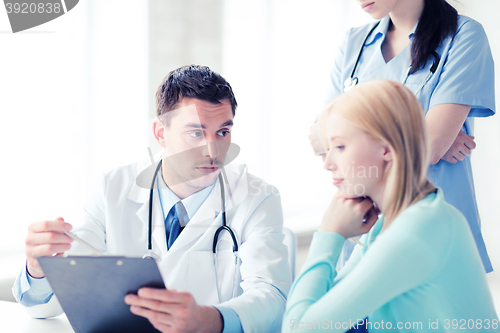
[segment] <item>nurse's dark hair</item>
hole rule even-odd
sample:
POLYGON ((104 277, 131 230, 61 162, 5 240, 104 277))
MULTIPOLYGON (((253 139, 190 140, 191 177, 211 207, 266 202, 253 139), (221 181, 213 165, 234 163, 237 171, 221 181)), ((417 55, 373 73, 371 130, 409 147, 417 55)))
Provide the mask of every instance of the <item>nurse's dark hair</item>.
POLYGON ((446 0, 424 0, 424 8, 420 18, 419 23, 413 37, 411 53, 412 61, 410 75, 423 68, 424 68, 429 58, 439 45, 444 40, 448 37, 453 37, 456 33, 458 18, 458 14, 455 8, 448 4, 446 0))
MULTIPOLYGON (((176 69, 170 72, 162 81, 157 90, 155 100, 157 117, 177 108, 178 103, 185 97, 193 98, 209 102, 215 104, 219 104, 224 100, 228 100, 231 106, 234 117, 237 105, 233 91, 229 83, 223 77, 206 66, 192 65, 188 65, 176 69)), ((168 125, 168 117, 164 117, 167 123, 168 125)))

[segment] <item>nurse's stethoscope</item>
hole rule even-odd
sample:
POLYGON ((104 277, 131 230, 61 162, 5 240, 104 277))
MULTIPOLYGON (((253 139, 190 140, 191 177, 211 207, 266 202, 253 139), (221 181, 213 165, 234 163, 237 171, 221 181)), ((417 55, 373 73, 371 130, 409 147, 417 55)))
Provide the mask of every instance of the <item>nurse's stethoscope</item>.
MULTIPOLYGON (((225 169, 221 168, 221 172, 218 174, 221 194, 221 207, 222 225, 215 231, 212 248, 215 270, 215 279, 219 301, 222 302, 221 298, 217 272, 217 248, 219 244, 223 239, 219 239, 220 235, 224 230, 228 232, 232 240, 233 246, 233 252, 235 259, 232 292, 231 298, 233 298, 235 294, 235 287, 236 275, 238 260, 238 251, 239 247, 236 236, 232 230, 227 224, 225 204, 225 195, 224 180, 222 175, 225 169)), ((153 199, 155 184, 160 169, 162 165, 162 160, 160 160, 153 176, 150 188, 149 205, 148 230, 148 254, 142 258, 150 258, 155 259, 158 263, 159 259, 158 256, 152 252, 152 221, 153 199)))
MULTIPOLYGON (((366 37, 361 47, 353 69, 350 76, 344 83, 344 92, 347 92, 359 83, 359 79, 355 75, 362 53, 367 41, 375 29, 377 28, 380 23, 380 20, 369 32, 366 37)), ((436 72, 440 59, 439 55, 434 51, 431 53, 435 59, 430 69, 430 72, 419 88, 417 90, 415 93, 416 96, 423 87, 434 73, 436 72)), ((404 78, 402 81, 402 84, 405 84, 407 80, 410 75, 411 65, 408 69, 404 78)))

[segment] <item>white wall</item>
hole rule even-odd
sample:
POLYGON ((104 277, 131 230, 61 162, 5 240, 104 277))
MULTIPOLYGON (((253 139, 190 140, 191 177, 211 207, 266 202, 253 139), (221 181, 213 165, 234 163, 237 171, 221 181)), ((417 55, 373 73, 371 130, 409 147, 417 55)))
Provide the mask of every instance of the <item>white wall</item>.
POLYGON ((63 216, 69 223, 79 220, 82 204, 89 194, 94 180, 105 170, 147 156, 147 127, 148 117, 147 80, 148 76, 147 51, 147 3, 130 0, 117 0, 97 1, 80 1, 73 10, 53 21, 25 32, 11 34, 7 14, 0 8, 0 43, 2 50, 0 57, 0 140, 2 156, 0 171, 2 175, 0 253, 0 278, 15 275, 23 264, 23 247, 28 225, 33 222, 63 216))
MULTIPOLYGON (((13 253, 21 255, 28 223, 44 218, 55 217, 59 215, 69 216, 81 202, 80 166, 76 162, 81 155, 83 95, 79 93, 85 89, 82 67, 83 60, 82 45, 78 40, 82 40, 85 33, 82 29, 83 12, 75 10, 41 27, 16 34, 9 33, 10 28, 5 11, 0 10, 0 44, 3 50, 0 56, 0 141, 2 156, 0 171, 2 179, 0 232, 0 278, 11 272, 12 267, 8 259, 13 253), (66 190, 69 185, 72 189, 66 190)), ((23 263, 22 258, 18 265, 23 263)))

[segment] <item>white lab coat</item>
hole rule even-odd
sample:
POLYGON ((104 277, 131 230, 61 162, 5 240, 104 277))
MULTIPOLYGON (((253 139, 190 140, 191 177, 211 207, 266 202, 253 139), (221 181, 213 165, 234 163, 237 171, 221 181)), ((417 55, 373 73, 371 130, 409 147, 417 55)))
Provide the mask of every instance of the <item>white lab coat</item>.
MULTIPOLYGON (((236 297, 231 299, 235 266, 231 240, 227 232, 221 233, 218 255, 218 274, 222 303, 232 308, 239 315, 244 332, 279 332, 291 281, 287 249, 283 242, 284 235, 282 231, 283 220, 280 197, 276 188, 248 173, 244 165, 230 165, 225 167, 227 178, 225 185, 227 223, 235 233, 239 243, 239 258, 236 275, 236 297)), ((141 257, 147 253, 149 190, 136 185, 136 178, 140 172, 152 166, 145 161, 117 168, 104 175, 97 195, 84 207, 83 224, 73 232, 107 254, 141 257)), ((220 188, 218 181, 211 193, 181 233, 171 248, 167 252, 164 222, 158 196, 155 190, 153 209, 153 252, 160 258, 159 267, 167 288, 189 291, 199 304, 212 305, 219 304, 215 279, 215 271, 212 247, 214 233, 221 224, 221 205, 220 188)), ((31 315, 38 318, 59 315, 62 311, 55 296, 48 303, 27 308, 31 315)), ((69 254, 86 251, 75 242, 69 254)))

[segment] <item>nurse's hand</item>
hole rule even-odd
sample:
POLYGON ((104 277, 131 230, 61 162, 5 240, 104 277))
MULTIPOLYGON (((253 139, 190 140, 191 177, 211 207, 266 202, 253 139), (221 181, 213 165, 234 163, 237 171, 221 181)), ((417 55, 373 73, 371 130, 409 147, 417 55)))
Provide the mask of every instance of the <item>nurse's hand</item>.
POLYGON ((320 135, 319 122, 318 124, 319 117, 319 115, 315 120, 314 124, 310 127, 310 133, 308 138, 315 154, 315 155, 320 156, 322 156, 323 160, 324 160, 326 154, 326 150, 321 141, 320 135))
POLYGON ((470 155, 472 150, 476 148, 476 144, 473 136, 470 136, 462 131, 461 130, 450 148, 441 159, 453 164, 457 163, 457 161, 463 161, 465 157, 470 155))
POLYGON ((39 222, 31 224, 28 229, 28 235, 25 240, 27 260, 27 270, 30 275, 35 278, 41 278, 45 276, 39 264, 37 258, 43 256, 61 255, 66 251, 70 249, 73 239, 67 236, 62 232, 66 231, 70 231, 72 228, 71 224, 64 222, 63 217, 59 217, 55 220, 39 222))
POLYGON ((327 209, 323 217, 319 231, 326 232, 336 232, 347 238, 359 236, 368 232, 373 226, 377 220, 380 210, 375 206, 370 198, 365 197, 350 199, 345 198, 335 195, 327 209))
POLYGON ((127 295, 125 298, 125 303, 131 305, 130 311, 137 315, 147 318, 158 331, 165 332, 211 332, 218 333, 222 332, 223 326, 223 322, 222 315, 215 307, 198 305, 190 293, 171 290, 147 288, 142 288, 138 291, 138 295, 127 295))

